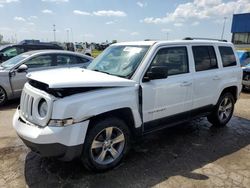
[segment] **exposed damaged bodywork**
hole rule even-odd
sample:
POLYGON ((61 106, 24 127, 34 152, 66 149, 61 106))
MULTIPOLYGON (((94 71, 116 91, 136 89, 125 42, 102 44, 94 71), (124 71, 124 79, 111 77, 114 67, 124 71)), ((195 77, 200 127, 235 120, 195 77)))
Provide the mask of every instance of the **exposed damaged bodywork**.
POLYGON ((30 78, 29 83, 30 85, 36 88, 46 92, 56 97, 61 98, 76 94, 90 91, 99 89, 108 88, 106 87, 78 87, 60 88, 49 88, 49 85, 35 80, 31 80, 30 78))

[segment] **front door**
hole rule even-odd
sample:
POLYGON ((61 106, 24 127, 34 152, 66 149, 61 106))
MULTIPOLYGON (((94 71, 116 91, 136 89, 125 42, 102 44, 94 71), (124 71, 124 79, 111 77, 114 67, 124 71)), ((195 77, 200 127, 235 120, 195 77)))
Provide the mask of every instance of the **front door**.
POLYGON ((47 54, 49 55, 43 55, 37 56, 24 62, 24 64, 26 64, 28 68, 27 72, 22 72, 18 72, 17 70, 13 70, 10 74, 11 78, 10 76, 11 85, 13 92, 13 94, 18 96, 20 95, 24 85, 27 80, 26 75, 28 71, 29 72, 36 71, 47 69, 54 68, 52 65, 53 59, 53 55, 47 54))
POLYGON ((166 66, 168 69, 168 77, 164 79, 160 79, 152 80, 145 82, 141 82, 142 94, 142 113, 144 125, 144 131, 148 131, 159 128, 162 126, 167 126, 167 123, 172 124, 176 119, 179 120, 188 118, 188 112, 192 107, 192 96, 193 84, 192 75, 189 71, 188 61, 188 55, 187 46, 176 46, 174 47, 170 47, 160 48, 156 54, 150 66, 166 66))

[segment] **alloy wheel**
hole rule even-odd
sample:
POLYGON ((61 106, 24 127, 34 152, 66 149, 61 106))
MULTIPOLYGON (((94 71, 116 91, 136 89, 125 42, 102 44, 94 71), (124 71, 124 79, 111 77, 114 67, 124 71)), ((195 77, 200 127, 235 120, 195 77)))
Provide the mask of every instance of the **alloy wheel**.
POLYGON ((102 165, 106 165, 111 163, 121 156, 122 153, 125 145, 125 138, 124 134, 119 128, 115 127, 107 127, 97 134, 97 135, 94 139, 91 145, 91 156, 94 161, 98 164, 102 165))
POLYGON ((220 121, 226 121, 230 116, 232 112, 233 108, 233 103, 231 99, 227 97, 225 97, 221 102, 219 106, 218 113, 218 114, 220 121))
POLYGON ((4 102, 6 99, 6 94, 4 90, 0 87, 0 104, 4 103, 4 102))

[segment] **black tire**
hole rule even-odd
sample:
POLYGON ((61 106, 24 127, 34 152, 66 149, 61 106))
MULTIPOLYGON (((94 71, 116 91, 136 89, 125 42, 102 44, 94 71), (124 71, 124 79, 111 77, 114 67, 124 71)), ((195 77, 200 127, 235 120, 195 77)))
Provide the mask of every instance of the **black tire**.
POLYGON ((129 148, 130 138, 130 133, 128 128, 126 124, 122 120, 117 118, 112 117, 101 120, 95 122, 90 125, 90 129, 87 134, 83 148, 83 151, 81 156, 81 160, 84 166, 91 171, 100 172, 106 171, 111 169, 117 166, 122 160, 126 154, 129 148), (124 142, 122 141, 118 143, 112 143, 115 139, 124 134, 124 142), (94 148, 93 150, 94 141, 98 143, 102 143, 102 147, 94 148), (107 130, 112 128, 110 139, 107 139, 107 130), (113 148, 118 153, 116 159, 112 153, 113 148), (106 152, 104 155, 103 161, 99 160, 99 163, 98 160, 104 151, 106 152), (105 140, 107 140, 106 143, 111 139, 110 145, 105 145, 105 140), (102 138, 104 139, 100 141, 96 140, 102 138), (96 159, 95 154, 99 156, 96 159), (105 138, 104 133, 106 136, 105 138), (119 148, 122 147, 124 148, 119 148))
POLYGON ((246 91, 246 86, 244 85, 242 85, 242 91, 246 91))
POLYGON ((211 114, 207 116, 208 121, 214 125, 214 126, 221 127, 226 125, 230 120, 233 114, 234 108, 235 100, 232 94, 233 93, 228 92, 221 95, 214 109, 211 114), (228 111, 226 107, 226 106, 228 106, 228 111), (230 104, 232 106, 229 108, 230 104))
POLYGON ((5 91, 1 86, 0 88, 0 106, 2 106, 6 103, 7 99, 7 95, 5 91))

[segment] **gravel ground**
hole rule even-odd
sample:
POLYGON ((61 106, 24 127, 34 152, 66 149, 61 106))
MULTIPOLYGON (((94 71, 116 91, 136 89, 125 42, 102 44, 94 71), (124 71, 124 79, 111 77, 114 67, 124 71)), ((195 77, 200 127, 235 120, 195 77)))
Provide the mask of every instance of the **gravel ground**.
POLYGON ((136 143, 123 163, 115 169, 105 173, 97 174, 89 172, 83 168, 78 160, 70 162, 63 162, 52 159, 45 159, 40 157, 25 147, 17 136, 12 126, 12 116, 19 101, 13 101, 0 109, 0 187, 103 187, 167 187, 250 187, 250 93, 242 93, 236 105, 234 116, 227 126, 219 129, 212 126, 203 118, 194 121, 145 136, 136 143))

